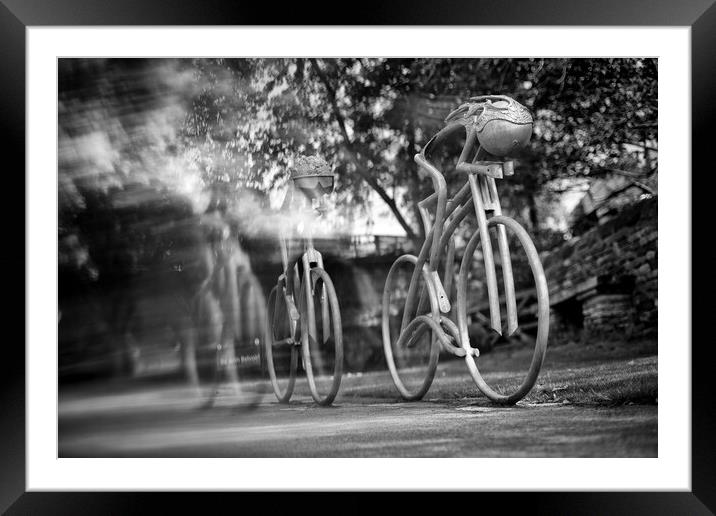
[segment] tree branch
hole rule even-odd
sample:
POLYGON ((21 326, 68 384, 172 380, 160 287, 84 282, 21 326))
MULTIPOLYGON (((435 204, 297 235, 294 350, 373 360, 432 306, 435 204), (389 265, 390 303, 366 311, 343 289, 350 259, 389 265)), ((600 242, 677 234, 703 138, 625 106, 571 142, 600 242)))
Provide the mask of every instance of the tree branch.
POLYGON ((627 142, 622 142, 622 145, 631 145, 645 150, 646 151, 651 151, 657 153, 658 153, 658 148, 646 144, 629 141, 627 142))
POLYGON ((610 172, 627 177, 634 178, 646 177, 654 173, 657 169, 643 172, 639 172, 627 171, 619 169, 613 168, 603 168, 592 172, 587 176, 592 175, 605 174, 610 172))
POLYGON ((315 58, 311 58, 310 61, 317 74, 319 79, 326 89, 333 113, 335 117, 344 140, 343 148, 353 162, 359 175, 373 188, 388 206, 409 238, 414 241, 418 240, 415 232, 400 212, 394 200, 377 181, 370 173, 370 171, 360 162, 354 149, 354 144, 348 134, 344 117, 338 105, 336 97, 336 92, 322 69, 315 58))

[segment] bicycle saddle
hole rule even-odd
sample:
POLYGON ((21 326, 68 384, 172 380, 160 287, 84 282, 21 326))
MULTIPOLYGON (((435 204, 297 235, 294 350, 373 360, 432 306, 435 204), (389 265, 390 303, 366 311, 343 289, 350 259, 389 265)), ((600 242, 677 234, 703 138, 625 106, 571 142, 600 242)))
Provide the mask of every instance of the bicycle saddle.
POLYGON ((527 108, 508 96, 500 95, 486 95, 471 98, 449 114, 446 118, 445 123, 461 123, 467 127, 472 126, 476 132, 479 143, 486 151, 495 156, 504 157, 526 145, 532 133, 533 119, 527 108))

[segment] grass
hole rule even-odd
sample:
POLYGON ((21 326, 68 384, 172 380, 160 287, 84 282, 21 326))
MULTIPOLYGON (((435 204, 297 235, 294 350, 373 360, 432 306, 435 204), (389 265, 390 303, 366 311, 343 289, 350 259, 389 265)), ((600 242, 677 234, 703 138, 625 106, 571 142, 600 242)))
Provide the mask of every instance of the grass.
MULTIPOLYGON (((536 384, 521 403, 536 404, 554 403, 597 406, 644 405, 657 405, 658 395, 656 342, 651 341, 635 342, 598 342, 588 345, 574 343, 550 348, 536 384)), ((478 358, 478 367, 488 383, 499 392, 513 392, 521 382, 521 374, 532 355, 530 349, 504 347, 478 358)), ((488 402, 477 389, 462 360, 441 360, 433 383, 424 400, 451 401, 475 398, 477 403, 488 402)), ((346 375, 341 386, 341 396, 347 398, 367 397, 400 399, 387 371, 362 375, 346 375)), ((405 382, 414 387, 423 379, 420 369, 406 373, 405 382)))
POLYGON ((527 403, 565 403, 599 405, 656 404, 658 398, 657 361, 654 357, 635 360, 609 362, 593 366, 549 372, 539 379, 537 384, 526 398, 527 403))
MULTIPOLYGON (((656 405, 658 400, 658 365, 656 340, 632 342, 601 341, 588 344, 572 343, 548 347, 546 358, 535 386, 520 403, 533 404, 566 404, 596 406, 656 405)), ((480 393, 468 372, 463 360, 447 356, 441 359, 434 380, 424 399, 436 402, 466 402, 491 405, 489 401, 480 393)), ((532 350, 520 345, 499 346, 492 352, 478 358, 477 364, 486 381, 498 392, 513 392, 521 382, 522 374, 530 360, 532 350)), ((386 368, 380 371, 360 374, 344 374, 337 401, 343 400, 360 402, 367 400, 403 402, 386 368)), ((423 369, 417 369, 410 372, 401 372, 401 379, 411 387, 423 382, 423 369)), ((126 390, 149 387, 158 382, 167 382, 167 377, 156 380, 147 379, 126 384, 126 390)), ((310 397, 304 373, 299 371, 295 394, 301 396, 310 397)), ((175 380, 183 382, 183 376, 178 372, 175 380)), ((118 387, 113 384, 103 386, 108 389, 118 387)))

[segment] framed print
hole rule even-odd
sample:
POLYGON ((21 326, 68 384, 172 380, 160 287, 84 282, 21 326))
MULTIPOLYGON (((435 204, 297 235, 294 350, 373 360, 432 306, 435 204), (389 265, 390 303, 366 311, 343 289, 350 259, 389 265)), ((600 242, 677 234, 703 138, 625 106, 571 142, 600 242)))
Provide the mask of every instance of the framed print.
POLYGON ((712 128, 716 9, 708 0, 680 6, 634 2, 524 4, 466 3, 451 11, 434 6, 364 9, 351 26, 316 20, 321 7, 303 8, 289 20, 285 10, 206 3, 167 7, 162 1, 99 7, 69 0, 51 6, 5 1, 2 7, 4 140, 8 154, 16 154, 26 176, 8 174, 8 192, 26 191, 24 208, 6 206, 9 231, 19 231, 17 212, 24 212, 26 251, 7 250, 7 269, 25 264, 25 348, 12 339, 4 363, 3 509, 19 514, 55 510, 71 512, 90 500, 99 507, 128 507, 152 496, 138 493, 79 494, 83 491, 527 491, 548 512, 583 512, 593 502, 620 511, 709 513, 714 507, 713 405, 708 399, 709 347, 693 337, 691 280, 695 267, 692 223, 702 221, 690 171, 706 160, 712 128))

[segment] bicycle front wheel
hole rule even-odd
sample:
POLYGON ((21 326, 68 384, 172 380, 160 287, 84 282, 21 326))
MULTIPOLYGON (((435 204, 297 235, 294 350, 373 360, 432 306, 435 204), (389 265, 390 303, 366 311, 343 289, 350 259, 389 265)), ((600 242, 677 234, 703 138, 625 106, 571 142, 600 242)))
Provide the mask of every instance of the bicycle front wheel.
POLYGON ((268 337, 265 341, 265 358, 270 379, 275 395, 280 403, 287 403, 292 395, 295 385, 298 356, 297 347, 292 341, 294 336, 287 303, 283 296, 283 288, 280 284, 272 288, 269 296, 267 305, 268 337))
POLYGON ((322 268, 311 268, 309 274, 305 276, 302 283, 301 302, 301 330, 304 365, 311 395, 318 405, 329 405, 335 400, 341 381, 343 370, 343 352, 342 327, 338 301, 332 281, 327 273, 322 268))
MULTIPOLYGON (((549 328, 549 302, 546 278, 536 249, 526 230, 517 221, 499 214, 488 220, 488 227, 507 228, 506 235, 512 234, 519 243, 523 253, 514 254, 510 259, 515 275, 515 287, 522 306, 531 306, 531 309, 523 309, 521 315, 531 320, 521 322, 513 336, 521 336, 523 341, 529 342, 529 347, 508 345, 510 349, 508 353, 480 355, 481 369, 477 365, 477 361, 471 352, 465 358, 470 374, 481 392, 495 403, 512 405, 527 395, 536 382, 545 357, 549 328), (536 334, 527 334, 527 328, 536 329, 536 334)), ((470 346, 467 317, 469 313, 484 321, 488 319, 479 312, 486 303, 475 302, 475 287, 485 283, 475 277, 475 271, 483 268, 483 263, 475 263, 474 255, 480 240, 479 232, 475 232, 468 243, 461 264, 458 282, 458 321, 463 343, 466 348, 470 346)), ((503 269, 508 264, 503 264, 501 257, 498 262, 503 269)))

